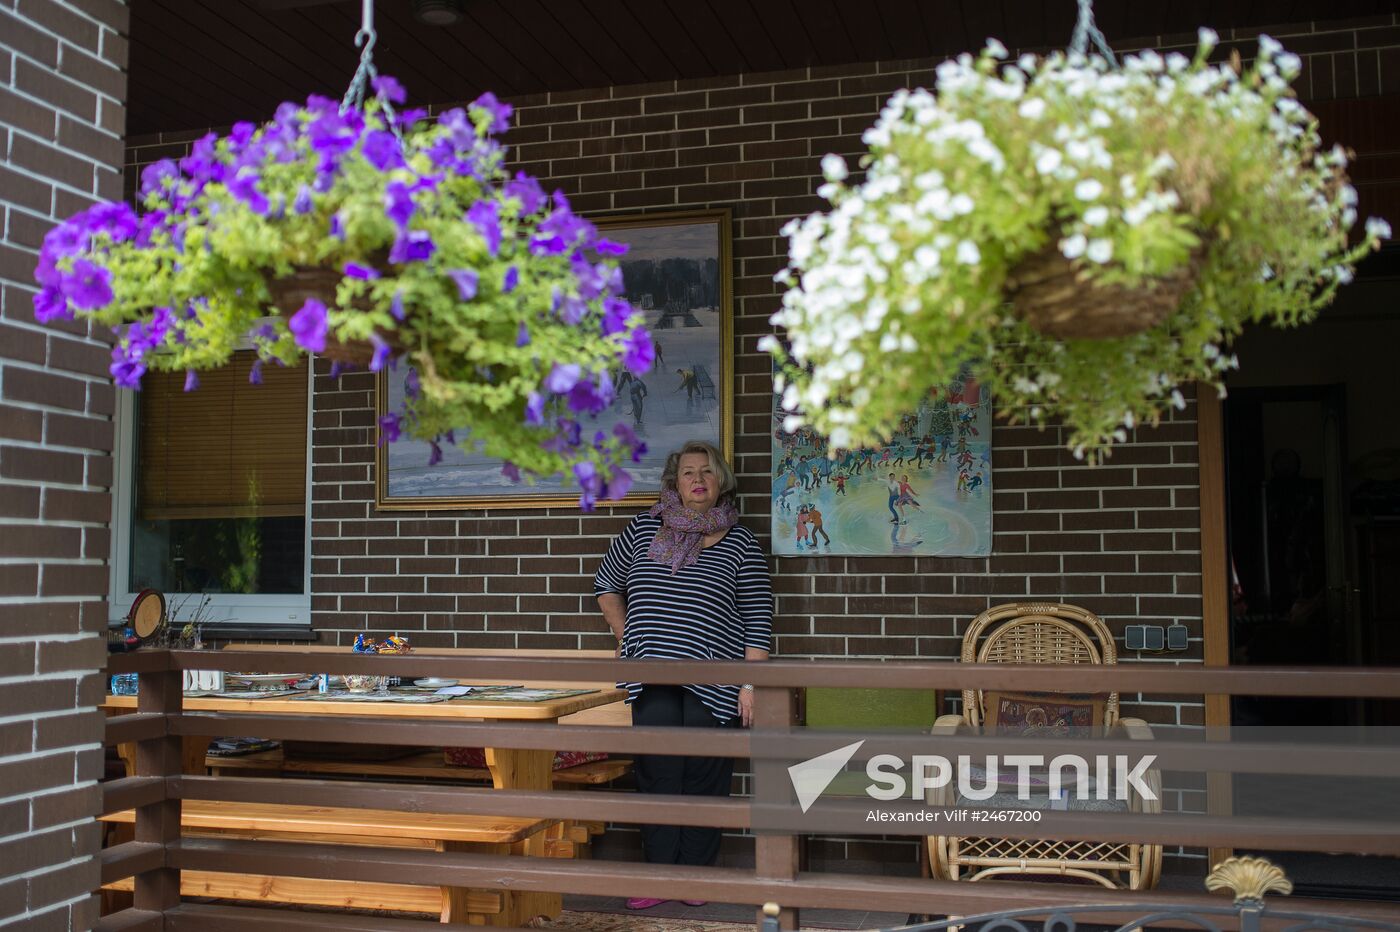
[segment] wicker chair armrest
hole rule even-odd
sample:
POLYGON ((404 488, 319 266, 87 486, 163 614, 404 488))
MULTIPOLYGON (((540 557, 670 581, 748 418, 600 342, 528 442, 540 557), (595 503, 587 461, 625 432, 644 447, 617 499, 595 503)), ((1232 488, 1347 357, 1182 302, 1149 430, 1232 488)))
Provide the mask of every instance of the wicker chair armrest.
POLYGON ((967 723, 961 715, 953 714, 945 714, 938 717, 931 729, 931 734, 938 735, 950 735, 954 734, 967 723))
POLYGON ((1130 740, 1154 740, 1150 725, 1140 718, 1121 718, 1119 723, 1130 740))

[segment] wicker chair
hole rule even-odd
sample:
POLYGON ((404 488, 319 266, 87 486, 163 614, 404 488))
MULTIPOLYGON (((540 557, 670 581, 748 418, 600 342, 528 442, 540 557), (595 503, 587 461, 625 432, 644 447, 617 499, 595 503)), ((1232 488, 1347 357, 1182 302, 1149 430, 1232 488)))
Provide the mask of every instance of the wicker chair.
MULTIPOLYGON (((1047 839, 1012 839, 976 836, 928 836, 929 868, 936 879, 975 881, 998 876, 1043 875, 1082 879, 1114 889, 1150 890, 1159 880, 1162 845, 1047 839)), ((1116 663, 1116 652, 1112 635, 1099 617, 1077 606, 1055 603, 1017 603, 992 608, 975 618, 964 635, 961 661, 984 663, 1116 663)), ((952 734, 962 727, 979 726, 987 719, 982 690, 963 690, 963 715, 940 715, 932 733, 952 734)), ((1134 739, 1151 740, 1151 731, 1143 720, 1120 718, 1118 693, 1109 694, 1105 704, 1104 727, 1134 739)), ((1158 799, 1147 801, 1134 792, 1127 805, 1134 812, 1160 812, 1160 774, 1153 769, 1143 777, 1158 799)), ((954 805, 951 786, 930 791, 929 801, 943 805, 954 805)))

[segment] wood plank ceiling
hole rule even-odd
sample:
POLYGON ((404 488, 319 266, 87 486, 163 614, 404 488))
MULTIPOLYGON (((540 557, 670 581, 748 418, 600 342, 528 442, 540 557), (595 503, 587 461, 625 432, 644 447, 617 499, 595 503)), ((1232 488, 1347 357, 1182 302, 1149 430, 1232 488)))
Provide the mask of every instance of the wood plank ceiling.
MULTIPOLYGON (((1063 46, 1073 28, 1074 0, 465 0, 464 20, 446 28, 417 22, 411 0, 378 0, 377 65, 406 84, 414 102, 464 101, 489 88, 505 99, 530 93, 888 59, 943 55, 979 47, 987 36, 999 36, 1010 48, 1063 46)), ((349 0, 132 0, 128 134, 139 135, 269 118, 279 102, 316 93, 340 97, 357 61, 352 39, 359 25, 359 3, 349 0)), ((1232 28, 1391 13, 1391 0, 1097 0, 1098 20, 1109 39, 1193 33, 1198 24, 1232 28)))

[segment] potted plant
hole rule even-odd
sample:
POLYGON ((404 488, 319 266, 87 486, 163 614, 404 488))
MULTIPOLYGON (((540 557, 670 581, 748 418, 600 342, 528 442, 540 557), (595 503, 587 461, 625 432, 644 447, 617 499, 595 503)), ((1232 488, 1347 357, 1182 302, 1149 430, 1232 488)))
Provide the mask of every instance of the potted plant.
POLYGON ((790 263, 778 279, 789 286, 773 322, 786 328, 787 346, 770 336, 760 343, 782 363, 779 386, 791 428, 806 423, 829 435, 835 447, 863 445, 889 435, 902 415, 969 362, 1011 422, 1061 417, 1073 454, 1094 459, 1129 430, 1186 404, 1178 386, 1193 379, 1218 385, 1235 362, 1228 343, 1247 321, 1294 325, 1311 320, 1353 274, 1353 265, 1390 233, 1384 221, 1368 221, 1363 240, 1349 244, 1357 196, 1345 179, 1346 153, 1322 148, 1315 121, 1289 89, 1301 61, 1265 36, 1252 66, 1208 63, 1217 37, 1203 29, 1195 58, 1145 51, 1115 67, 1103 56, 1072 52, 1008 62, 1006 49, 993 40, 978 58, 964 55, 937 67, 936 89, 897 92, 866 135, 865 178, 855 184, 843 159, 828 155, 822 165, 830 210, 789 224, 790 263))
POLYGON ((112 374, 118 385, 137 389, 146 370, 187 370, 186 390, 198 387, 197 371, 225 364, 240 341, 251 338, 261 363, 291 365, 310 353, 380 367, 401 364, 412 367, 405 407, 381 419, 381 440, 411 435, 433 443, 455 442, 504 459, 513 478, 569 475, 580 487, 582 505, 624 495, 631 482, 624 465, 639 454, 637 437, 624 425, 598 430, 590 423, 610 406, 616 372, 647 372, 654 352, 640 315, 626 303, 615 257, 625 251, 572 211, 563 193, 546 194, 532 177, 507 174, 498 134, 506 129, 512 109, 489 94, 429 121, 423 111, 395 112, 406 95, 394 78, 375 76, 373 98, 362 109, 314 96, 301 106, 285 102, 268 125, 238 124, 225 136, 207 135, 179 162, 163 160, 142 171, 140 214, 123 203, 101 203, 63 222, 46 237, 36 275, 35 315, 41 321, 81 316, 115 328, 112 374))

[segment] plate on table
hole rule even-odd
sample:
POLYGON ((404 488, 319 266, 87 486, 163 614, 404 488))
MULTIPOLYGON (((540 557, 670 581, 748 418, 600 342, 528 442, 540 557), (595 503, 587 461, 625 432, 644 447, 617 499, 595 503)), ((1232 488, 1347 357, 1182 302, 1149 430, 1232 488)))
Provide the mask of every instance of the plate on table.
POLYGON ((414 685, 419 687, 436 689, 450 687, 458 685, 459 680, 450 678, 430 677, 413 680, 414 685))
POLYGON ((254 674, 230 673, 227 678, 233 682, 245 684, 251 689, 269 689, 284 685, 289 685, 304 678, 304 674, 254 674))

